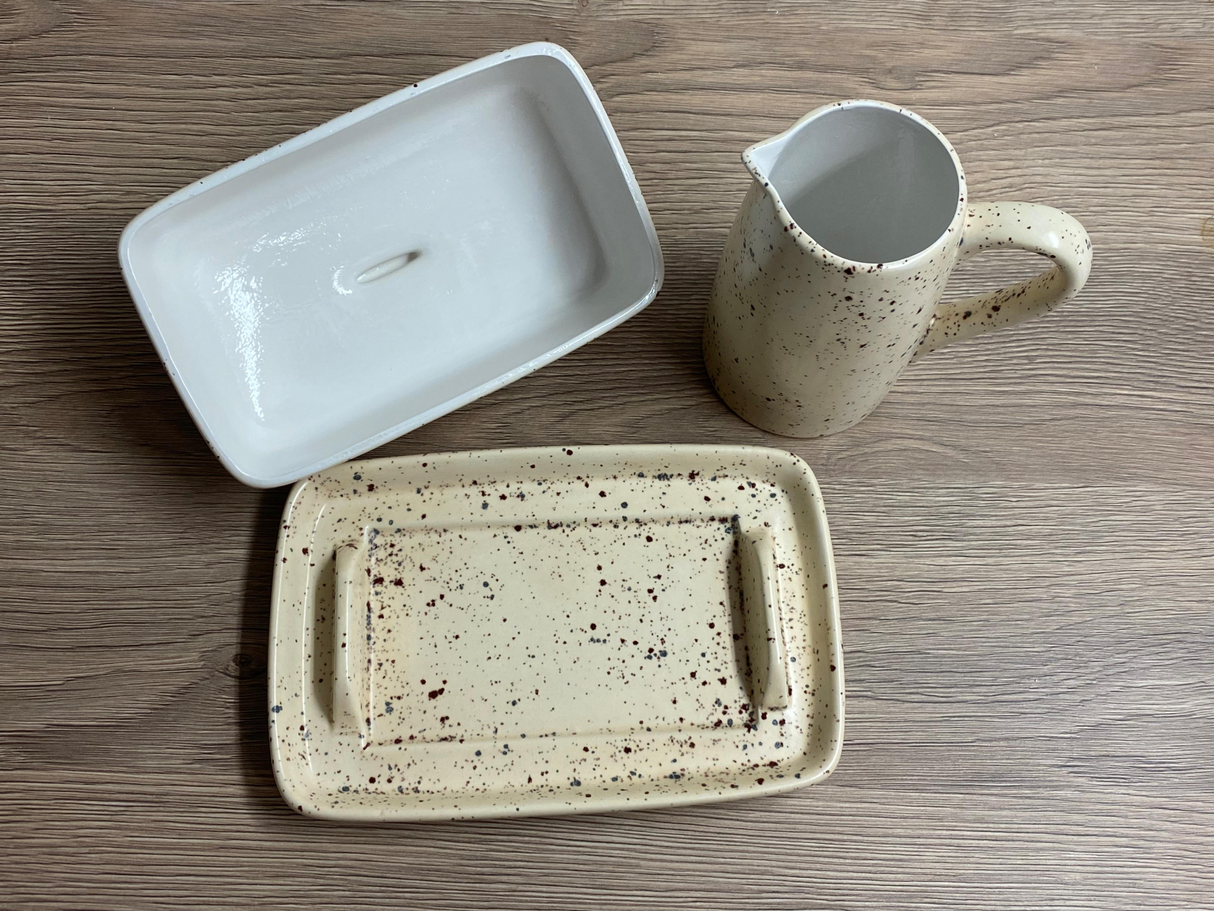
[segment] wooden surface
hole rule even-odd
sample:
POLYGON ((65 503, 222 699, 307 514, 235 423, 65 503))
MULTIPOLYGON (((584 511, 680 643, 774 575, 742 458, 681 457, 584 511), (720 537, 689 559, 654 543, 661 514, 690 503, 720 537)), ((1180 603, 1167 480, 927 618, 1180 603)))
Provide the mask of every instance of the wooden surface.
MULTIPOLYGON (((496 0, 479 3, 0 0, 0 906, 62 908, 880 908, 1214 908, 1214 6, 1207 0, 791 3, 496 0), (543 37, 563 43, 581 60, 613 120, 653 214, 668 262, 665 289, 642 315, 548 368, 379 450, 378 455, 540 443, 707 442, 789 445, 819 472, 834 535, 843 613, 849 712, 843 761, 828 783, 785 796, 685 810, 474 824, 350 828, 301 819, 280 802, 271 776, 265 725, 265 671, 271 558, 285 491, 254 492, 228 477, 197 434, 143 332, 115 265, 117 235, 135 213, 181 185, 394 89, 499 48, 543 37), (952 138, 977 199, 1010 198, 1061 205, 1089 227, 1096 253, 1091 282, 1075 302, 1041 321, 947 349, 913 366, 870 420, 837 437, 800 443, 767 436, 734 417, 710 391, 697 353, 702 313, 723 237, 748 182, 738 152, 826 100, 868 95, 914 107, 952 138)), ((1036 263, 1010 254, 983 258, 954 280, 958 294, 1026 275, 1036 263)))

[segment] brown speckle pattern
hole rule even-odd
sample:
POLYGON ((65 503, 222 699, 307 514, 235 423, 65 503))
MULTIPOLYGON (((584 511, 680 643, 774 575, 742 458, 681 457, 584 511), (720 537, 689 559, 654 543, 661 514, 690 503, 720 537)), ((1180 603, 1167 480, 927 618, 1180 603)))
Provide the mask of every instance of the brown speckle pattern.
MULTIPOLYGON (((727 240, 706 315, 703 348, 707 371, 721 398, 742 417, 763 429, 793 437, 815 437, 848 429, 873 411, 904 369, 916 357, 942 345, 1044 313, 1078 293, 1090 272, 1091 244, 1082 226, 1071 216, 1046 206, 1017 203, 967 204, 965 177, 955 152, 934 127, 907 110, 884 104, 931 129, 947 149, 957 169, 959 193, 954 219, 935 244, 912 256, 892 263, 861 263, 844 259, 821 247, 793 221, 778 193, 751 155, 763 142, 742 154, 754 178, 727 240), (948 304, 940 304, 950 274, 968 257, 989 249, 1025 249, 1050 258, 1054 266, 1034 279, 991 293, 948 304)), ((830 107, 877 102, 843 102, 812 112, 793 129, 830 107)))
POLYGON ((281 534, 273 616, 270 719, 276 777, 288 802, 306 813, 352 819, 415 819, 581 811, 728 798, 809 784, 827 774, 838 758, 842 729, 842 668, 829 541, 819 492, 807 465, 787 453, 762 449, 685 447, 567 448, 446 454, 347 464, 300 482, 291 496, 281 534), (756 533, 770 542, 787 697, 756 693, 748 652, 755 615, 743 596, 738 541, 756 533), (358 705, 344 714, 333 678, 348 666, 358 705), (357 570, 339 578, 334 555, 341 548, 358 548, 357 570), (335 608, 337 590, 349 584, 348 616, 335 608), (349 664, 340 646, 349 641, 357 647, 349 664), (335 622, 351 633, 335 636, 335 622))

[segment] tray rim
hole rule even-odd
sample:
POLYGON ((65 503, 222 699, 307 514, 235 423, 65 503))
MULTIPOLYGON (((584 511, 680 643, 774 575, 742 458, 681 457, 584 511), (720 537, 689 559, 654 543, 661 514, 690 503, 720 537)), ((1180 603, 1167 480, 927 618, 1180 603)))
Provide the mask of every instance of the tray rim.
POLYGON ((167 373, 209 448, 232 475, 248 486, 265 489, 286 485, 362 454, 514 382, 595 339, 647 307, 660 291, 664 278, 664 261, 656 230, 634 174, 601 101, 587 75, 569 51, 553 42, 541 41, 520 45, 464 63, 374 100, 249 157, 210 173, 165 197, 137 214, 125 227, 118 241, 118 258, 123 278, 142 322, 167 373), (540 355, 476 387, 298 469, 268 475, 248 470, 223 448, 176 365, 139 282, 130 255, 134 237, 143 226, 175 206, 272 161, 277 160, 421 94, 517 57, 546 56, 559 61, 570 71, 591 106, 623 176, 640 217, 653 257, 653 282, 641 298, 596 325, 540 355))
POLYGON ((499 804, 456 811, 440 805, 417 808, 400 808, 387 813, 353 805, 321 810, 295 798, 296 781, 285 774, 281 754, 283 748, 275 722, 278 650, 277 635, 288 535, 292 513, 314 477, 303 478, 293 486, 281 516, 273 570, 267 673, 267 713, 271 758, 275 782, 283 799, 294 811, 311 818, 350 822, 446 822, 458 820, 605 813, 725 802, 788 792, 820 782, 831 774, 840 760, 845 729, 845 672, 835 563, 823 498, 816 476, 809 465, 795 453, 771 447, 741 445, 681 444, 606 445, 525 447, 421 453, 413 455, 353 461, 341 467, 355 471, 393 463, 418 463, 443 458, 478 456, 493 459, 528 459, 571 450, 580 455, 640 459, 684 456, 695 454, 740 457, 766 456, 780 458, 805 476, 813 502, 814 552, 829 583, 826 614, 828 633, 833 645, 832 661, 836 666, 831 699, 836 709, 832 745, 823 765, 813 775, 741 786, 728 792, 659 793, 630 800, 612 795, 575 805, 544 803, 521 806, 499 804))

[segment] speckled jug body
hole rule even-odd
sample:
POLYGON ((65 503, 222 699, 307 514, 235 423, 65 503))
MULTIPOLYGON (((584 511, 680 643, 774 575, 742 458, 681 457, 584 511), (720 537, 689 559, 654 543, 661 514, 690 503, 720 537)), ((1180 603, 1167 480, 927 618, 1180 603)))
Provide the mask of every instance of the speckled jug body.
POLYGON ((748 148, 741 157, 754 178, 725 246, 707 313, 703 345, 707 371, 721 398, 744 419, 766 430, 794 437, 814 437, 845 430, 872 412, 910 361, 944 344, 1043 314, 1080 291, 1090 271, 1091 244, 1082 226, 1071 216, 1047 206, 1019 203, 970 204, 961 165, 953 148, 935 128, 912 112, 878 101, 838 102, 813 111, 786 132, 748 148), (952 303, 940 303, 948 278, 959 264, 976 253, 993 249, 1027 249, 1050 259, 1053 266, 1031 280, 952 303))

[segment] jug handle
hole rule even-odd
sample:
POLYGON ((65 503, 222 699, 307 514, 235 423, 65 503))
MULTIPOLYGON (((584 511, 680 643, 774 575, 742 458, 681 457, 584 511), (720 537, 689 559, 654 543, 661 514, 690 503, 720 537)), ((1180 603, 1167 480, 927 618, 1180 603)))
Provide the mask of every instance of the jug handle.
POLYGON ((1078 293, 1088 279, 1091 263, 1091 242, 1083 226, 1070 215, 1048 206, 1013 202, 996 202, 969 205, 958 263, 963 262, 980 252, 1011 249, 1031 251, 1053 260, 1053 267, 1031 279, 992 292, 938 305, 912 360, 940 347, 991 330, 1018 323, 1048 312, 1078 293))

